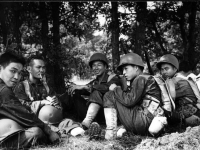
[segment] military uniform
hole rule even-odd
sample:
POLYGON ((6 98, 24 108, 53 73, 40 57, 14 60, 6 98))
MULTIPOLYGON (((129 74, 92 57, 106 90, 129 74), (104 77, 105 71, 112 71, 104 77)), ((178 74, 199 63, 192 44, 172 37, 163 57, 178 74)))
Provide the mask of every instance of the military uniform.
MULTIPOLYGON (((46 98, 47 96, 51 96, 56 95, 56 94, 51 87, 47 85, 49 84, 44 85, 44 83, 40 82, 36 84, 35 83, 31 83, 29 80, 25 80, 29 85, 29 89, 30 95, 27 95, 28 92, 26 91, 27 89, 25 88, 24 81, 20 82, 15 88, 14 90, 15 94, 19 99, 22 104, 27 107, 38 116, 41 109, 44 105, 41 104, 41 100, 47 99, 46 98)), ((70 119, 66 119, 62 120, 62 112, 59 117, 55 118, 55 119, 61 118, 61 119, 55 121, 57 122, 55 123, 47 123, 52 125, 50 125, 50 126, 53 131, 60 133, 67 133, 73 129, 80 126, 79 123, 77 123, 73 121, 70 119)), ((56 108, 61 110, 62 111, 62 108, 58 101, 58 104, 55 106, 56 108)))
POLYGON ((148 75, 139 75, 132 81, 130 86, 127 91, 123 91, 120 87, 115 88, 114 91, 111 91, 105 94, 104 99, 104 107, 107 108, 114 107, 117 111, 118 117, 120 121, 127 131, 129 131, 135 134, 146 135, 148 135, 148 129, 154 117, 159 113, 163 116, 163 111, 161 107, 160 108, 161 102, 161 97, 160 90, 156 82, 152 76, 148 75))
MULTIPOLYGON (((164 117, 164 112, 161 107, 161 92, 153 76, 147 75, 142 74, 142 69, 143 71, 144 65, 142 59, 138 54, 134 53, 128 53, 120 58, 120 62, 117 69, 122 72, 127 79, 131 83, 126 90, 125 90, 118 86, 111 91, 107 92, 104 96, 104 112, 106 120, 106 126, 107 124, 106 130, 105 139, 112 139, 116 137, 117 133, 117 117, 126 130, 135 134, 144 135, 149 135, 150 132, 149 129, 153 119, 158 116, 160 117, 164 117), (134 66, 137 66, 137 69, 134 69, 134 66)), ((128 81, 127 84, 128 86, 128 81)))
POLYGON ((87 86, 87 90, 75 90, 75 94, 74 94, 73 98, 66 97, 69 99, 64 100, 63 102, 68 104, 74 104, 74 109, 76 110, 75 114, 77 114, 79 120, 83 120, 82 123, 83 127, 88 128, 94 119, 96 118, 98 122, 105 122, 103 110, 102 108, 103 104, 103 95, 107 92, 109 91, 109 86, 114 83, 118 85, 122 85, 118 76, 114 74, 109 74, 106 69, 108 68, 108 61, 105 55, 101 53, 95 53, 90 57, 89 64, 90 68, 93 69, 99 70, 99 66, 91 66, 97 62, 98 64, 99 60, 103 65, 100 65, 101 74, 97 75, 96 79, 95 79, 88 84, 85 86, 87 86), (87 101, 82 98, 83 94, 84 95, 90 96, 89 97, 87 101), (72 102, 68 101, 73 101, 73 103, 72 102))
MULTIPOLYGON (((175 85, 176 96, 175 100, 176 110, 175 110, 179 115, 180 119, 177 120, 181 121, 185 121, 185 119, 186 119, 192 116, 193 115, 197 115, 195 116, 200 117, 200 112, 196 105, 197 103, 197 98, 194 93, 193 90, 190 85, 188 81, 180 77, 176 77, 176 74, 172 79, 175 85)), ((199 125, 200 123, 200 119, 196 119, 196 123, 193 124, 195 125, 199 125)), ((192 125, 191 123, 190 125, 192 125)))
MULTIPOLYGON (((87 85, 91 88, 88 90, 75 90, 75 94, 71 97, 66 93, 67 94, 63 96, 62 101, 63 104, 66 111, 68 111, 68 109, 71 109, 76 112, 73 112, 78 115, 77 117, 79 121, 84 119, 87 112, 88 106, 91 103, 95 103, 101 106, 103 106, 103 97, 105 93, 109 91, 109 86, 114 83, 118 85, 121 85, 120 78, 118 75, 115 75, 109 82, 108 79, 110 76, 111 75, 107 72, 105 72, 101 80, 97 78, 93 80, 89 83, 87 85), (85 96, 87 96, 86 98, 82 98, 85 96)), ((103 110, 101 109, 96 118, 98 122, 103 122, 105 121, 104 117, 103 110)))
MULTIPOLYGON (((18 99, 14 94, 11 88, 7 87, 4 82, 0 79, 0 123, 0 133, 2 133, 0 136, 0 147, 24 148, 32 146, 36 144, 37 142, 42 141, 47 141, 47 139, 43 131, 46 125, 40 120, 37 117, 34 113, 22 105, 18 99), (12 119, 9 121, 17 123, 18 127, 17 126, 18 129, 11 130, 7 130, 8 125, 7 127, 3 126, 6 122, 5 123, 5 119, 7 120, 12 119), (6 129, 3 128, 5 127, 6 129)), ((12 129, 12 125, 8 128, 12 129)))
MULTIPOLYGON (((195 87, 196 86, 194 82, 192 81, 187 80, 187 78, 179 73, 175 73, 171 75, 173 76, 166 77, 173 81, 173 84, 168 88, 174 89, 171 93, 171 95, 174 95, 175 109, 170 117, 168 117, 169 124, 173 124, 185 122, 186 124, 191 126, 198 125, 200 124, 200 112, 197 106, 197 97, 195 93, 195 90, 199 95, 198 87, 195 87)), ((160 69, 161 69, 161 65, 164 63, 169 64, 176 68, 178 71, 179 67, 179 63, 176 57, 170 54, 168 54, 161 57, 157 64, 157 68, 160 69)))

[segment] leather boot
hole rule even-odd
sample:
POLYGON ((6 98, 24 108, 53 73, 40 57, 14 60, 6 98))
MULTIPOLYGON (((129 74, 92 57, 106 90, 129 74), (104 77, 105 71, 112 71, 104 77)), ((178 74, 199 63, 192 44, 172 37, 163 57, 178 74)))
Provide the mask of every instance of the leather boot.
POLYGON ((104 108, 104 113, 106 121, 106 126, 107 126, 106 128, 105 139, 110 140, 114 139, 115 138, 116 138, 117 120, 117 112, 115 108, 104 108))
POLYGON ((89 127, 93 120, 96 116, 100 108, 100 105, 95 103, 91 103, 88 108, 87 113, 85 119, 81 122, 83 123, 81 124, 87 128, 89 128, 89 127))

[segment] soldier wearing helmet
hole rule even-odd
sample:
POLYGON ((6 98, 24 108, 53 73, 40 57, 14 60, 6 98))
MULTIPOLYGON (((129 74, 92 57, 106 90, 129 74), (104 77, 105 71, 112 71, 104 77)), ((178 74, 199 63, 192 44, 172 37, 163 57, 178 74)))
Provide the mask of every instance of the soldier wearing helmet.
POLYGON ((181 64, 180 72, 178 72, 179 68, 179 64, 178 59, 174 56, 170 54, 165 54, 167 55, 162 56, 157 64, 157 66, 160 71, 161 75, 165 81, 165 84, 167 84, 171 92, 170 93, 175 103, 175 111, 171 113, 167 112, 169 111, 165 111, 165 112, 168 117, 168 121, 169 125, 172 124, 185 123, 186 126, 193 126, 198 125, 200 124, 200 120, 198 99, 199 95, 200 95, 198 89, 192 79, 185 76, 182 72, 182 70, 187 69, 182 67, 187 67, 187 65, 183 66, 184 62, 183 60, 181 64))
POLYGON ((170 54, 165 54, 167 55, 162 56, 158 62, 157 64, 157 68, 161 71, 160 72, 165 80, 167 78, 171 78, 175 75, 179 68, 179 63, 176 57, 170 54))
POLYGON ((31 112, 28 108, 23 106, 13 92, 12 89, 17 83, 20 79, 21 75, 21 72, 25 62, 24 59, 17 56, 13 54, 6 52, 0 56, 0 96, 1 94, 0 103, 0 148, 11 149, 24 149, 28 148, 37 144, 47 144, 47 136, 51 142, 55 142, 59 140, 58 134, 54 132, 31 112))
POLYGON ((117 75, 113 74, 109 74, 107 68, 108 70, 108 61, 105 55, 106 54, 99 53, 95 53, 90 57, 89 64, 89 65, 93 72, 96 77, 96 78, 86 85, 71 85, 68 91, 70 95, 72 95, 73 100, 76 112, 77 112, 79 119, 83 120, 82 122, 83 128, 84 126, 87 130, 89 128, 94 119, 95 119, 99 122, 101 122, 105 121, 104 116, 103 109, 101 109, 103 104, 103 95, 107 92, 109 91, 109 86, 113 83, 120 85, 119 77, 117 75), (80 95, 86 95, 90 96, 88 102, 82 98, 81 97, 80 95), (86 103, 89 103, 89 106, 86 105, 86 103))
MULTIPOLYGON (((112 139, 120 135, 120 130, 124 132, 127 131, 131 132, 135 134, 144 135, 150 135, 148 130, 151 123, 154 118, 159 115, 163 119, 164 112, 160 106, 161 104, 161 94, 158 86, 156 82, 153 77, 154 76, 148 75, 143 75, 143 71, 144 65, 141 57, 135 53, 129 53, 121 57, 119 65, 117 69, 122 72, 127 81, 130 82, 129 88, 125 91, 120 87, 116 85, 112 84, 112 89, 104 95, 104 110, 106 122, 107 128, 106 126, 106 130, 105 139, 112 139), (117 119, 118 117, 124 128, 119 129, 116 133, 117 125, 117 119)), ((165 120, 162 120, 164 124, 165 120)))
POLYGON ((62 109, 62 107, 59 100, 54 91, 49 84, 46 78, 46 75, 45 62, 42 57, 37 55, 33 55, 28 59, 27 66, 27 70, 29 74, 29 78, 26 80, 22 81, 15 87, 14 91, 16 95, 20 100, 22 104, 29 108, 32 112, 36 114, 40 120, 52 127, 56 132, 60 133, 69 132, 73 132, 74 134, 74 130, 77 130, 77 134, 79 134, 79 130, 81 135, 84 131, 78 124, 74 122, 70 119, 64 119, 62 109), (65 121, 66 126, 59 126, 59 124, 64 123, 65 121))

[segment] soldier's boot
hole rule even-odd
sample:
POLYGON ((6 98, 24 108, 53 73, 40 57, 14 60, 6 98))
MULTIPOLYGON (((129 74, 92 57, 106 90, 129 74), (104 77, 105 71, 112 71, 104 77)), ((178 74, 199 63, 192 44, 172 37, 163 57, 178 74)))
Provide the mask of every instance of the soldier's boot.
POLYGON ((104 112, 106 123, 106 127, 107 125, 105 135, 105 139, 110 140, 114 139, 115 137, 116 139, 117 122, 117 112, 115 108, 104 108, 104 112))
POLYGON ((90 126, 90 125, 96 116, 100 108, 100 105, 95 103, 91 103, 88 108, 87 113, 85 118, 82 122, 82 125, 87 128, 91 127, 90 126))

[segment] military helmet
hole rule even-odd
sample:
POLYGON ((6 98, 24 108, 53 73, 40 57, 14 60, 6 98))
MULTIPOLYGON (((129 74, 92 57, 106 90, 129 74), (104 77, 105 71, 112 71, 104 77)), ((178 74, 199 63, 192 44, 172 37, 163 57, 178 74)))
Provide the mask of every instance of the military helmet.
POLYGON ((176 69, 179 69, 179 64, 178 60, 174 55, 170 54, 165 54, 167 55, 162 56, 158 62, 157 64, 157 68, 160 69, 161 69, 161 64, 166 63, 173 65, 176 69))
POLYGON ((103 53, 97 53, 93 54, 90 58, 89 63, 89 65, 92 69, 92 63, 95 61, 100 61, 104 62, 107 66, 108 68, 108 61, 106 57, 103 53))
POLYGON ((62 110, 56 108, 56 107, 50 105, 46 105, 42 107, 39 112, 38 118, 42 121, 47 124, 55 124, 60 123, 63 118, 62 111, 62 110))
POLYGON ((139 66, 144 68, 144 64, 142 59, 138 54, 134 53, 129 53, 125 55, 120 58, 120 62, 117 68, 119 71, 122 71, 122 66, 127 65, 134 65, 139 66))

